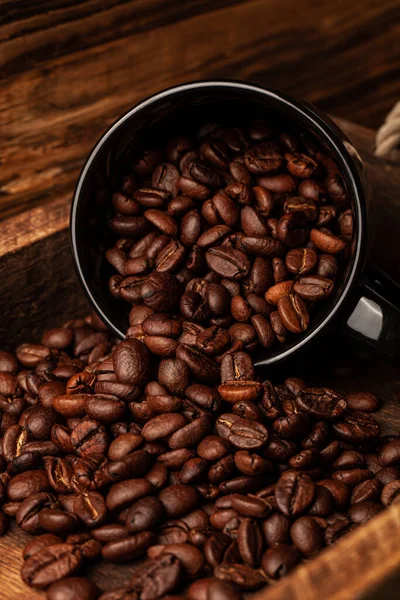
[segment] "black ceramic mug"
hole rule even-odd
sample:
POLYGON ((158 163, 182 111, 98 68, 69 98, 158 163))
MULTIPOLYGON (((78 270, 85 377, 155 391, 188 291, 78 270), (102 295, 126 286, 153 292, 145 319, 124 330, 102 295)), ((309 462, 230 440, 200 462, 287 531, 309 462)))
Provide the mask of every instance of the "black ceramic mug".
POLYGON ((398 287, 385 274, 368 265, 367 255, 373 217, 363 163, 356 150, 340 129, 323 113, 311 105, 266 88, 235 81, 200 81, 177 86, 156 94, 135 106, 113 124, 93 148, 81 172, 73 198, 71 216, 71 235, 73 256, 81 283, 95 311, 117 336, 123 338, 128 326, 129 305, 113 297, 108 290, 108 281, 113 272, 105 257, 105 251, 114 244, 109 224, 111 213, 111 198, 117 182, 127 165, 143 149, 153 147, 177 132, 190 132, 208 121, 241 126, 242 120, 275 116, 290 122, 294 127, 314 136, 326 153, 332 156, 343 176, 354 216, 355 235, 351 258, 334 294, 315 317, 310 330, 268 351, 260 350, 256 364, 267 365, 281 361, 303 350, 329 330, 340 328, 363 343, 387 355, 395 355, 400 335, 400 313, 398 309, 398 287))

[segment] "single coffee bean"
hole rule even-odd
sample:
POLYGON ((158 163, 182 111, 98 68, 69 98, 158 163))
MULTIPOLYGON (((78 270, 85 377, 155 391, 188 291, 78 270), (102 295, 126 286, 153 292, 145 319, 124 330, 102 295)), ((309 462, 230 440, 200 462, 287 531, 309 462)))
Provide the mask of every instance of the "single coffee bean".
POLYGON ((281 476, 277 484, 275 492, 275 498, 279 508, 284 515, 289 516, 296 516, 306 510, 313 501, 315 493, 315 485, 309 476, 293 471, 289 471, 281 476))
POLYGON ((381 493, 383 486, 381 482, 377 479, 370 479, 362 482, 353 488, 350 501, 352 505, 359 502, 370 501, 374 501, 380 498, 381 493))
POLYGON ((19 502, 31 495, 42 492, 46 492, 50 490, 50 486, 46 471, 42 469, 34 470, 21 473, 12 477, 7 486, 7 493, 9 500, 13 502, 17 501, 19 502))
POLYGON ((255 521, 249 518, 244 518, 241 522, 238 529, 238 544, 240 555, 243 561, 250 566, 257 567, 260 562, 263 545, 263 541, 260 529, 255 521))
POLYGON ((350 495, 348 487, 341 481, 337 480, 330 479, 318 480, 318 485, 327 488, 333 497, 336 504, 339 509, 343 508, 347 503, 350 495))
POLYGON ((307 557, 315 556, 324 546, 324 539, 322 531, 316 520, 312 517, 303 516, 297 519, 292 525, 290 531, 290 535, 293 543, 300 553, 307 557))
POLYGON ((294 333, 300 333, 307 330, 309 325, 309 314, 306 306, 301 298, 296 294, 289 294, 291 295, 281 297, 278 301, 278 311, 284 325, 288 330, 294 333))
POLYGON ((316 418, 324 420, 334 420, 341 416, 347 407, 347 403, 339 393, 327 388, 305 388, 296 397, 295 403, 298 409, 311 415, 316 418))
POLYGON ((196 348, 191 347, 186 344, 180 344, 177 349, 176 354, 177 358, 183 360, 188 366, 194 377, 205 382, 213 382, 218 378, 219 370, 215 362, 210 359, 196 348))
POLYGON ((261 571, 253 568, 248 565, 237 563, 233 563, 227 564, 223 563, 214 569, 214 573, 215 577, 223 582, 226 582, 238 587, 243 590, 248 591, 256 590, 264 586, 266 581, 265 577, 261 571))
POLYGON ((27 559, 21 569, 21 577, 25 583, 33 587, 44 589, 56 581, 72 574, 78 570, 82 562, 82 556, 80 551, 71 544, 64 543, 54 545, 48 548, 44 548, 27 559))
POLYGON ((159 493, 159 498, 163 505, 167 515, 170 518, 176 518, 186 514, 195 508, 198 502, 198 494, 194 488, 184 484, 175 484, 177 485, 172 485, 165 488, 159 493))
POLYGON ((286 575, 297 565, 300 560, 300 555, 298 551, 295 547, 283 543, 279 543, 268 549, 264 554, 262 558, 261 565, 262 569, 267 576, 273 579, 279 579, 286 575))
POLYGON ((346 394, 346 400, 348 408, 353 411, 373 412, 379 409, 380 405, 379 401, 376 395, 369 392, 354 392, 346 394))
POLYGON ((380 434, 380 429, 379 425, 370 415, 360 412, 352 412, 348 411, 344 419, 333 424, 333 428, 337 436, 343 440, 352 443, 360 443, 366 441, 372 441, 377 439, 380 434))
POLYGON ((73 530, 77 523, 75 515, 56 508, 43 508, 38 515, 38 519, 41 526, 45 531, 55 534, 64 535, 71 532, 72 528, 73 530))
POLYGON ((57 544, 63 543, 61 538, 53 534, 43 534, 38 536, 37 536, 27 543, 23 551, 23 557, 25 561, 31 556, 42 549, 57 544))
POLYGON ((102 547, 102 557, 106 560, 117 563, 131 561, 145 555, 147 548, 155 541, 155 535, 148 531, 144 531, 134 535, 133 535, 107 543, 102 547))
POLYGON ((360 524, 365 523, 381 511, 383 508, 379 503, 370 501, 364 501, 354 504, 349 510, 349 516, 353 523, 360 524))
POLYGON ((113 364, 116 375, 120 382, 137 385, 143 385, 149 381, 150 377, 150 355, 145 345, 138 340, 132 339, 120 343, 115 349, 113 353, 113 364))
POLYGON ((330 233, 329 234, 318 229, 312 229, 310 233, 310 239, 317 248, 323 252, 336 255, 344 251, 347 243, 340 238, 330 233))
POLYGON ((268 437, 268 431, 262 424, 240 418, 234 422, 230 428, 228 437, 228 441, 236 447, 246 450, 263 447, 267 443, 268 437))
POLYGON ((84 577, 67 577, 52 584, 48 590, 46 596, 47 600, 73 600, 77 598, 81 600, 97 600, 101 592, 94 582, 84 577))

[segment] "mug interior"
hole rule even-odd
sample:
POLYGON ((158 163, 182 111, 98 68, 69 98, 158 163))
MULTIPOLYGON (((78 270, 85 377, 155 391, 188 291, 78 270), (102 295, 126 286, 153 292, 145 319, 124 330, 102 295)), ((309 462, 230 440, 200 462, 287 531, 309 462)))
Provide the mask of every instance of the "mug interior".
POLYGON ((71 234, 73 255, 81 282, 92 305, 104 322, 122 339, 128 327, 129 304, 112 296, 108 288, 108 279, 116 272, 105 259, 105 252, 114 245, 116 238, 109 226, 112 210, 111 198, 118 182, 124 174, 129 173, 133 159, 146 149, 162 147, 168 138, 181 134, 189 135, 206 123, 215 122, 225 126, 245 126, 258 118, 271 118, 284 124, 282 131, 302 131, 315 137, 325 153, 331 156, 340 170, 344 179, 354 216, 355 232, 352 254, 332 296, 313 316, 311 328, 303 334, 292 336, 285 344, 277 344, 270 350, 260 349, 255 359, 257 365, 267 365, 285 358, 322 333, 342 307, 355 281, 364 253, 366 220, 362 164, 356 152, 340 130, 324 115, 310 105, 292 100, 275 92, 240 82, 198 82, 177 87, 160 93, 139 104, 122 117, 104 134, 91 153, 81 173, 74 196, 71 214, 71 234))

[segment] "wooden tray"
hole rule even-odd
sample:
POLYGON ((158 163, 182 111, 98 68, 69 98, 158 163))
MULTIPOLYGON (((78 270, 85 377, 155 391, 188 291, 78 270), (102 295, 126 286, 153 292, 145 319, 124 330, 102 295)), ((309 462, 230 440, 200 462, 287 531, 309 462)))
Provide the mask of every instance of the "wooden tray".
MULTIPOLYGON (((70 317, 87 313, 88 307, 76 280, 70 255, 68 228, 70 194, 57 198, 43 206, 34 208, 0 223, 0 277, 2 284, 0 291, 0 347, 12 347, 21 342, 39 338, 43 328, 56 325, 70 317)), ((313 560, 306 562, 283 581, 267 587, 256 596, 261 600, 315 600, 398 599, 398 575, 400 580, 400 505, 395 505, 370 521, 313 560)), ((338 119, 338 123, 349 136, 367 164, 373 192, 377 204, 375 242, 372 253, 375 261, 400 280, 400 250, 396 252, 400 218, 400 167, 373 157, 374 131, 338 119)), ((384 405, 377 415, 384 433, 400 433, 400 413, 397 395, 400 389, 400 370, 382 362, 372 360, 364 372, 342 381, 331 375, 320 373, 319 378, 330 385, 349 390, 361 389, 378 393, 384 405)), ((43 598, 44 594, 32 590, 23 584, 18 574, 22 563, 21 549, 30 537, 14 525, 0 540, 0 600, 32 600, 43 598)), ((104 562, 90 569, 94 579, 105 590, 125 583, 133 566, 117 566, 104 562)))

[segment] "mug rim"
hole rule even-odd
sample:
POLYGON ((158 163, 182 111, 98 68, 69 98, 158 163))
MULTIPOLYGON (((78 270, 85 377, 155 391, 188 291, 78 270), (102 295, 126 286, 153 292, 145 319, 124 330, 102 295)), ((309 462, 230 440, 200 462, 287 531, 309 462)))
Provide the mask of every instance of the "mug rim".
POLYGON ((274 355, 254 362, 255 366, 266 366, 283 361, 305 346, 319 338, 342 309, 356 283, 356 279, 362 268, 366 245, 367 224, 365 219, 367 215, 365 185, 356 166, 355 155, 359 160, 362 171, 362 161, 357 152, 347 137, 328 115, 307 101, 294 99, 290 96, 267 87, 232 79, 210 80, 205 79, 172 86, 149 96, 132 107, 110 125, 97 141, 88 155, 78 177, 71 204, 70 219, 70 237, 73 260, 80 283, 91 305, 100 317, 119 339, 125 339, 125 334, 112 322, 99 305, 83 273, 76 234, 77 224, 77 209, 82 190, 92 165, 100 151, 114 133, 118 130, 135 114, 162 100, 186 91, 199 90, 206 88, 228 88, 242 90, 271 98, 308 120, 333 149, 333 153, 340 157, 342 165, 346 170, 346 182, 350 186, 355 207, 355 214, 357 222, 357 235, 350 267, 341 293, 329 311, 315 327, 301 339, 290 344, 288 348, 274 355), (349 146, 353 152, 348 151, 349 146))

